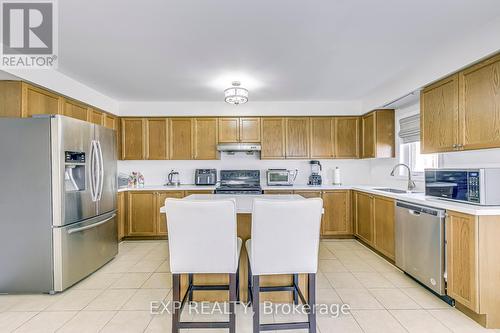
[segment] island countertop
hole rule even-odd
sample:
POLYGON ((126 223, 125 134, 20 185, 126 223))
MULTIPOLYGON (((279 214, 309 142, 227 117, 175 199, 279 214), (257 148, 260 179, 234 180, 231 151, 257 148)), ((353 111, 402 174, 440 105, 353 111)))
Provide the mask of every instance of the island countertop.
MULTIPOLYGON (((254 195, 242 195, 214 194, 191 194, 182 200, 205 200, 228 199, 234 199, 236 202, 236 208, 237 214, 251 214, 253 207, 253 200, 256 198, 261 198, 275 200, 296 200, 303 199, 303 197, 299 195, 294 194, 290 195, 260 194, 254 195)), ((165 206, 160 208, 160 213, 165 213, 165 206)))

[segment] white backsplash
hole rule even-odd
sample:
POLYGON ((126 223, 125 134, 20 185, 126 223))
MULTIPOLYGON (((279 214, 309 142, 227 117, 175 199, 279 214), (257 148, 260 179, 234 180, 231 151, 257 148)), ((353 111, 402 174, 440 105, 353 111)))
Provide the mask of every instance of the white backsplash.
MULTIPOLYGON (((118 161, 118 172, 128 174, 133 171, 139 171, 145 176, 145 185, 157 185, 166 183, 168 173, 173 169, 180 173, 180 179, 182 184, 194 184, 194 169, 213 168, 218 170, 233 169, 255 169, 261 171, 261 180, 262 184, 266 184, 265 171, 271 168, 284 168, 293 170, 297 169, 299 170, 295 184, 306 184, 310 173, 309 160, 262 160, 257 156, 249 156, 244 153, 238 153, 232 156, 223 153, 220 160, 188 160, 176 161, 172 160, 160 161, 118 161)), ((341 170, 341 179, 343 184, 371 184, 369 161, 364 160, 320 160, 323 168, 322 176, 324 185, 333 183, 333 170, 338 166, 341 170)))

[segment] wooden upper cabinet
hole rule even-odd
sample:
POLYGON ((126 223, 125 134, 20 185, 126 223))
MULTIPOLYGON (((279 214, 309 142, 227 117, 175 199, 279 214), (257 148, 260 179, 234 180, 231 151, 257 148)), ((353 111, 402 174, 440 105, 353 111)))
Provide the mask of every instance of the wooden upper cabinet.
POLYGON ((354 196, 355 198, 355 217, 356 225, 355 232, 357 236, 372 246, 373 241, 374 227, 373 229, 374 198, 372 195, 356 191, 354 196))
POLYGON ((312 117, 310 120, 310 158, 334 158, 334 126, 335 120, 331 117, 312 117))
POLYGON ((261 123, 260 118, 256 117, 247 117, 239 119, 239 136, 240 142, 251 143, 256 143, 261 141, 260 135, 261 131, 260 129, 261 123))
POLYGON ((88 121, 95 124, 100 125, 104 125, 104 113, 97 109, 93 108, 89 108, 88 115, 88 121))
POLYGON ((285 159, 285 118, 279 117, 265 117, 261 119, 261 148, 262 146, 261 155, 262 159, 285 159))
POLYGON ((360 117, 335 117, 334 122, 334 128, 333 132, 334 134, 335 158, 344 159, 355 159, 360 157, 359 146, 359 141, 360 117))
POLYGON ((203 160, 213 160, 218 158, 217 145, 218 122, 217 118, 194 118, 194 159, 203 160))
POLYGON ((157 214, 156 193, 147 191, 133 191, 128 193, 127 221, 128 233, 129 236, 155 236, 157 232, 157 214))
POLYGON ((374 244, 375 248, 391 259, 395 259, 395 219, 395 205, 394 200, 384 197, 375 196, 373 201, 374 209, 374 244))
POLYGON ((64 103, 63 114, 66 116, 85 121, 87 121, 88 115, 88 108, 85 104, 75 101, 68 99, 64 99, 64 103))
POLYGON ((115 130, 118 130, 118 118, 109 114, 104 114, 104 121, 103 125, 107 128, 115 130))
POLYGON ((218 142, 223 143, 246 142, 251 143, 256 142, 260 142, 260 118, 256 117, 249 117, 241 118, 235 117, 229 118, 225 117, 218 119, 218 142))
POLYGON ((476 312, 479 312, 479 302, 478 257, 478 217, 451 211, 448 211, 446 221, 447 267, 447 294, 463 305, 476 312))
POLYGON ((375 113, 371 113, 363 116, 361 121, 362 123, 362 158, 375 158, 375 113))
POLYGON ((395 157, 395 125, 394 110, 386 109, 388 110, 375 110, 363 116, 361 121, 362 133, 362 158, 380 158, 395 157))
POLYGON ((22 117, 22 82, 18 81, 0 81, 0 117, 22 117))
POLYGON ((159 212, 160 208, 164 206, 166 198, 179 198, 179 199, 184 197, 183 191, 164 191, 156 193, 156 207, 157 215, 156 219, 157 223, 157 235, 162 236, 167 236, 167 223, 166 214, 159 212))
POLYGON ((141 118, 121 118, 121 140, 122 144, 121 155, 122 160, 140 160, 145 159, 146 138, 145 135, 146 131, 146 127, 145 120, 141 118))
POLYGON ((285 139, 286 145, 286 158, 309 158, 310 123, 310 118, 306 117, 291 117, 286 119, 286 135, 285 139))
POLYGON ((324 236, 347 235, 352 234, 351 205, 351 195, 349 190, 336 190, 334 191, 324 191, 322 198, 323 198, 324 212, 322 219, 321 234, 324 236))
POLYGON ((145 158, 149 160, 164 160, 168 159, 168 118, 145 118, 146 130, 146 151, 145 158))
POLYGON ((223 143, 233 143, 239 141, 239 128, 240 130, 239 122, 239 118, 235 117, 231 118, 218 118, 219 127, 218 138, 218 142, 223 143))
POLYGON ((459 109, 459 130, 460 136, 458 142, 459 148, 468 150, 472 149, 493 148, 500 147, 500 55, 496 56, 464 70, 459 73, 460 98, 459 109))
POLYGON ((458 143, 458 112, 459 94, 458 75, 454 75, 429 86, 422 90, 420 100, 420 110, 421 124, 420 128, 421 142, 421 149, 422 153, 429 153, 453 151, 458 143))
POLYGON ((44 89, 40 88, 24 83, 22 83, 23 94, 22 113, 22 117, 30 117, 37 114, 63 114, 63 97, 48 91, 44 89))
POLYGON ((170 144, 169 151, 169 159, 176 160, 188 160, 192 159, 193 155, 193 118, 169 118, 169 140, 170 144))

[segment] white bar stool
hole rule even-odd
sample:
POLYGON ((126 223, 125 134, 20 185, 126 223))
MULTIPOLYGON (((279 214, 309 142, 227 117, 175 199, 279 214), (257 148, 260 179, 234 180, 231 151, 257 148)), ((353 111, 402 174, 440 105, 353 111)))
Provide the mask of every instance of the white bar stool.
POLYGON ((308 322, 260 324, 260 317, 259 296, 260 292, 287 291, 293 292, 294 304, 298 304, 298 297, 312 309, 316 303, 315 283, 318 261, 320 230, 323 202, 321 197, 301 200, 276 200, 254 199, 251 232, 251 239, 247 240, 246 244, 249 260, 249 293, 252 297, 253 317, 253 332, 280 330, 307 329, 312 333, 316 333, 316 316, 315 311, 308 311, 308 322), (292 286, 272 287, 259 287, 259 279, 260 275, 276 275, 279 274, 292 274, 294 277, 292 286), (308 300, 306 301, 298 285, 298 274, 308 274, 308 300))
POLYGON ((208 200, 187 200, 168 198, 165 202, 169 240, 170 266, 173 278, 173 304, 181 304, 179 308, 173 307, 172 320, 172 333, 178 333, 180 329, 215 328, 229 328, 229 333, 235 333, 235 303, 237 299, 239 260, 242 242, 237 236, 236 205, 234 199, 208 200), (229 290, 229 322, 180 322, 180 314, 187 299, 192 300, 192 293, 196 290, 229 290), (192 274, 217 273, 229 274, 230 285, 213 286, 193 285, 192 274), (180 274, 189 274, 189 285, 186 293, 181 301, 180 294, 180 274))

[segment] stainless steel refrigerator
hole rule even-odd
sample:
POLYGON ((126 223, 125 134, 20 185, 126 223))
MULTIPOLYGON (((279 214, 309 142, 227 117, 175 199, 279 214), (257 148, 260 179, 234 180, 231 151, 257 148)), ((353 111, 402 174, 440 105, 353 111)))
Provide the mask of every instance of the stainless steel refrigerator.
POLYGON ((116 207, 116 155, 116 136, 115 131, 79 120, 57 115, 22 119, 0 119, 0 293, 59 292, 74 284, 98 269, 114 257, 118 253, 116 207))

